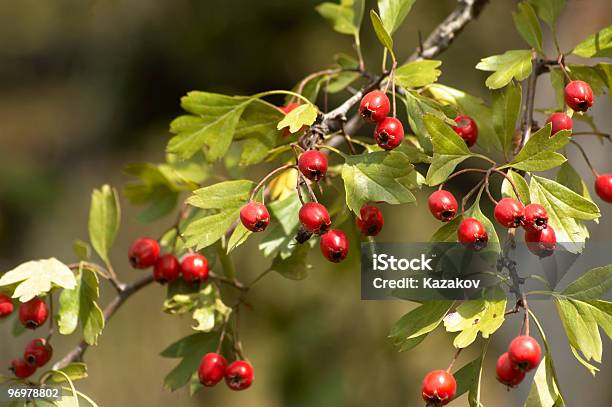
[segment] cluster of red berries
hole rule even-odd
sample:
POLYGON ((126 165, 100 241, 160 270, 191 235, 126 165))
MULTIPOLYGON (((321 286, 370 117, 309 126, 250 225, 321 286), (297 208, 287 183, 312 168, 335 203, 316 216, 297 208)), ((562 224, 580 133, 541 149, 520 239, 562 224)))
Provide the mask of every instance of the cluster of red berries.
POLYGON ((224 378, 227 385, 230 389, 238 391, 246 389, 250 387, 254 379, 254 373, 252 365, 248 362, 244 360, 237 360, 228 365, 226 360, 221 354, 212 352, 206 354, 201 360, 198 370, 198 375, 200 383, 206 387, 210 387, 214 386, 224 378))
MULTIPOLYGON (((579 112, 586 112, 593 104, 593 93, 591 88, 588 83, 579 80, 575 80, 568 83, 565 88, 564 95, 566 104, 573 110, 579 112)), ((595 187, 595 191, 601 199, 608 203, 612 203, 612 174, 596 175, 595 187)), ((562 130, 572 130, 573 124, 571 117, 563 112, 555 112, 549 116, 546 122, 551 123, 553 135, 562 130)))
MULTIPOLYGON (((298 215, 302 230, 297 239, 299 243, 303 243, 313 235, 320 235, 320 249, 324 257, 330 261, 337 263, 345 259, 348 254, 349 243, 346 234, 338 229, 331 229, 331 219, 327 207, 317 202, 307 202, 301 207, 298 215)), ((328 162, 326 156, 318 150, 307 150, 299 155, 297 162, 299 171, 304 177, 313 182, 318 182, 327 174, 328 162)), ((267 208, 263 203, 252 201, 243 206, 240 212, 240 220, 244 227, 253 232, 261 232, 266 229, 270 221, 270 215, 267 208)), ((370 205, 364 205, 360 211, 360 216, 357 220, 357 226, 365 236, 376 236, 383 227, 384 220, 381 212, 378 208, 370 205)))
POLYGON ((522 335, 515 338, 510 344, 507 352, 503 353, 498 359, 496 365, 496 375, 499 382, 510 387, 514 387, 521 383, 525 376, 525 373, 537 367, 541 359, 541 350, 540 346, 536 340, 530 336, 526 335, 522 335))
POLYGON ((378 145, 385 150, 391 150, 400 145, 404 138, 404 130, 401 121, 394 117, 388 117, 390 110, 390 102, 384 91, 374 90, 365 95, 360 102, 359 113, 364 120, 377 124, 374 133, 374 137, 378 145))
POLYGON ((17 378, 27 378, 34 374, 37 368, 41 367, 48 363, 51 358, 52 358, 53 350, 50 344, 43 338, 38 338, 32 340, 27 344, 22 358, 12 360, 10 369, 17 378))
POLYGON ((128 255, 132 267, 139 269, 144 269, 153 266, 153 276, 156 281, 163 284, 171 282, 176 280, 182 276, 183 280, 189 283, 198 283, 207 280, 209 272, 208 260, 203 255, 196 253, 189 253, 183 257, 181 263, 174 254, 170 254, 160 255, 160 246, 156 240, 149 238, 139 238, 133 242, 129 249, 128 255))
MULTIPOLYGON (((30 341, 26 346, 23 358, 12 360, 10 370, 19 378, 26 378, 32 375, 38 367, 42 367, 51 359, 52 353, 52 349, 45 339, 40 338, 30 341)), ((48 317, 48 309, 45 301, 37 297, 19 305, 18 316, 23 326, 29 329, 35 329, 45 323, 48 317)), ((13 301, 10 296, 0 293, 0 319, 7 317, 14 311, 14 306, 13 301)))
MULTIPOLYGON (((391 150, 400 145, 404 137, 404 130, 401 122, 394 117, 388 117, 390 110, 390 102, 384 91, 374 90, 365 95, 360 102, 359 113, 364 120, 378 124, 377 125, 374 132, 374 137, 378 145, 385 150, 391 150)), ((464 140, 469 147, 473 146, 476 142, 478 135, 478 128, 476 123, 471 117, 464 115, 460 115, 455 118, 456 126, 453 126, 453 130, 464 140)))
MULTIPOLYGON (((515 228, 522 226, 525 230, 525 240, 530 251, 540 257, 551 256, 556 246, 556 237, 553 228, 548 225, 548 216, 544 207, 536 203, 525 206, 515 198, 504 198, 496 204, 494 211, 494 217, 501 226, 508 228, 515 228)), ((465 218, 459 225, 457 234, 459 242, 472 249, 477 251, 486 247, 488 240, 488 234, 486 229, 480 221, 474 218, 465 218)), ((458 203, 454 196, 448 191, 440 189, 431 194, 428 200, 429 209, 435 218, 444 222, 448 222, 455 218, 458 210, 458 203)))

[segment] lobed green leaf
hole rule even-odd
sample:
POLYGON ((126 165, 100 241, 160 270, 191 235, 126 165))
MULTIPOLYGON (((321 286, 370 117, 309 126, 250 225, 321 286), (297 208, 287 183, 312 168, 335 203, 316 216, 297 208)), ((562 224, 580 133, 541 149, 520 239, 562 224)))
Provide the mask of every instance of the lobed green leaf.
POLYGON ((476 66, 476 69, 495 72, 485 80, 486 86, 491 89, 498 89, 507 85, 513 78, 520 82, 525 79, 531 74, 532 68, 532 52, 529 50, 510 50, 501 55, 496 55, 482 59, 476 66))

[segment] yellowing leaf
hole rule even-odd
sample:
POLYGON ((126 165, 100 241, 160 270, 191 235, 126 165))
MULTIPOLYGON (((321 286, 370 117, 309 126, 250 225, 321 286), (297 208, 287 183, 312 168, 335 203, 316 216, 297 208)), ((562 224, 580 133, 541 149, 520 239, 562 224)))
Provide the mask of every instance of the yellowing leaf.
POLYGON ((299 106, 290 112, 278 123, 277 128, 279 130, 289 126, 290 133, 295 133, 299 131, 303 126, 309 126, 313 124, 316 119, 317 115, 317 109, 313 104, 307 103, 299 106))
POLYGON ((13 298, 17 298, 22 302, 26 302, 39 295, 49 292, 53 286, 71 289, 76 288, 76 280, 74 275, 70 268, 55 258, 49 258, 49 259, 29 261, 20 265, 14 269, 7 272, 0 278, 0 286, 5 286, 19 283, 15 289, 13 294, 13 298))
POLYGON ((281 200, 287 197, 295 192, 297 183, 297 173, 294 169, 289 169, 282 172, 272 180, 269 184, 271 200, 281 200))

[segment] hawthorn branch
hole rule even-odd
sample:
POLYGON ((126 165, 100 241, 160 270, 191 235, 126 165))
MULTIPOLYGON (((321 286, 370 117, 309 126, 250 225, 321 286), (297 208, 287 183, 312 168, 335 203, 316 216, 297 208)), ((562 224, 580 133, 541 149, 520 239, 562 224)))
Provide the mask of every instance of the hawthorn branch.
POLYGON ((458 35, 459 35, 468 23, 474 20, 479 16, 489 0, 458 0, 457 6, 447 17, 442 23, 438 25, 424 41, 419 43, 419 47, 410 57, 407 62, 419 59, 430 59, 438 55, 447 49, 458 35))
MULTIPOLYGON (((134 294, 154 281, 152 274, 150 274, 130 284, 125 285, 122 291, 117 294, 106 307, 103 311, 104 320, 106 325, 110 319, 116 312, 124 302, 134 294)), ((83 340, 74 348, 60 360, 54 364, 53 369, 56 370, 60 369, 74 362, 81 361, 85 352, 90 345, 83 340)))

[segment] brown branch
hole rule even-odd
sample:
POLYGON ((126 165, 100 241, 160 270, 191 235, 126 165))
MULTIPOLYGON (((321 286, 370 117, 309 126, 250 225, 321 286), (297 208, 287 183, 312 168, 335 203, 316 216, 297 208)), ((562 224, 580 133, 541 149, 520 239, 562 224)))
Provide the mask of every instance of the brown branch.
POLYGON ((465 27, 470 22, 474 20, 478 17, 489 0, 458 0, 457 6, 447 17, 442 23, 437 26, 424 42, 420 43, 417 49, 410 57, 408 61, 420 59, 429 59, 434 57, 446 50, 451 44, 457 36, 465 27))
MULTIPOLYGON (((110 319, 127 299, 140 290, 154 281, 152 274, 148 274, 148 275, 130 284, 125 285, 123 290, 116 295, 106 307, 103 312, 105 324, 106 325, 110 319)), ((71 363, 82 360, 83 355, 89 346, 83 339, 78 345, 74 348, 60 360, 54 364, 53 369, 56 370, 60 369, 71 363)))

